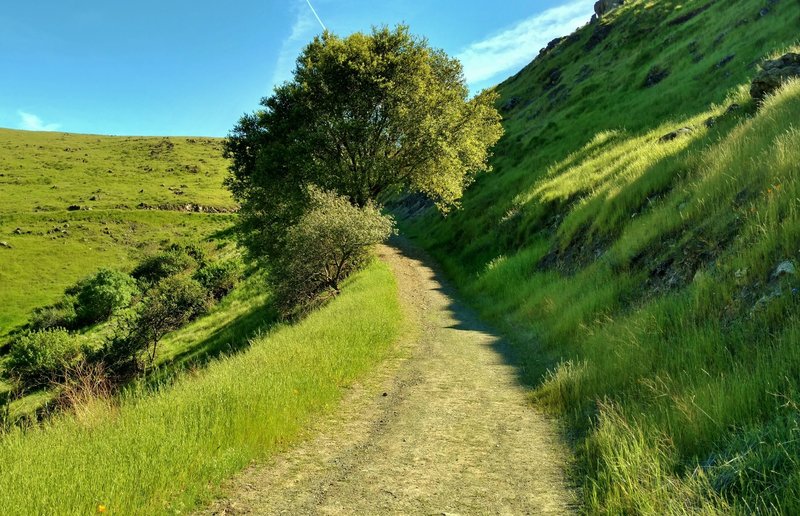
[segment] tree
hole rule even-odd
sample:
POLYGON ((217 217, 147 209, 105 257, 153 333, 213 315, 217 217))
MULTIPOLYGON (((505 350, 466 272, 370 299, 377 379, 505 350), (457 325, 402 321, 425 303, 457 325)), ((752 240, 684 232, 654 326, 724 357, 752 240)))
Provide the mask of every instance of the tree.
POLYGON ((26 332, 16 337, 12 342, 3 374, 7 378, 19 383, 23 389, 28 389, 55 384, 62 380, 68 367, 78 361, 83 351, 79 337, 72 335, 62 328, 56 328, 40 331, 26 332))
POLYGON ((443 212, 455 206, 477 172, 489 170, 490 149, 502 135, 499 115, 493 105, 498 95, 488 90, 470 99, 460 63, 428 45, 426 40, 412 36, 404 25, 392 30, 386 27, 373 30, 371 34, 356 33, 343 39, 327 31, 308 45, 298 59, 292 80, 276 88, 273 95, 262 100, 263 109, 243 117, 226 140, 226 155, 233 160, 228 185, 241 205, 240 228, 246 245, 256 257, 280 254, 287 229, 303 216, 308 200, 306 186, 312 184, 346 197, 355 206, 364 207, 387 192, 401 190, 425 193, 443 212))
POLYGON ((150 364, 155 361, 158 345, 165 335, 180 328, 185 324, 208 309, 209 301, 205 289, 195 280, 181 276, 170 276, 160 281, 145 293, 136 313, 127 323, 123 335, 112 340, 111 348, 119 348, 109 350, 108 355, 113 359, 119 361, 134 359, 141 353, 145 353, 150 364))
POLYGON ((77 317, 82 324, 90 324, 107 320, 114 311, 127 307, 138 293, 135 280, 130 276, 122 272, 108 269, 102 269, 94 275, 84 280, 77 285, 77 317))
POLYGON ((367 261, 369 247, 386 240, 394 231, 394 220, 382 214, 371 202, 362 208, 353 205, 344 197, 312 187, 308 191, 310 202, 308 209, 299 222, 287 230, 285 251, 275 258, 271 270, 272 281, 279 307, 286 317, 304 312, 326 297, 338 295, 342 280, 367 261))

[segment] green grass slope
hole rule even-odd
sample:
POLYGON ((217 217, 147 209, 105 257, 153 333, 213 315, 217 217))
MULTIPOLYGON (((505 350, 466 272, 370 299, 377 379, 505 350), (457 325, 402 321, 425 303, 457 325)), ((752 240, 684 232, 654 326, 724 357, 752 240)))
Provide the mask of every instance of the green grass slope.
POLYGON ((800 83, 791 84, 760 107, 746 93, 760 62, 797 44, 800 4, 792 1, 632 0, 599 22, 578 30, 499 87, 507 134, 495 151, 494 172, 479 179, 463 201, 463 210, 443 218, 429 210, 403 222, 406 230, 437 256, 483 314, 517 338, 537 404, 567 416, 578 449, 587 511, 616 514, 743 513, 799 513, 800 509, 800 399, 800 315, 800 276, 787 270, 787 262, 800 267, 800 83), (660 137, 686 126, 692 131, 665 142, 660 137))
POLYGON ((98 398, 78 409, 76 415, 66 415, 29 431, 15 429, 0 438, 0 514, 92 514, 101 506, 113 514, 181 513, 214 495, 219 482, 245 467, 254 459, 262 459, 297 439, 308 419, 335 406, 346 387, 380 361, 401 332, 403 321, 393 277, 387 266, 377 262, 347 281, 342 295, 295 326, 276 327, 269 334, 254 340, 246 351, 211 363, 207 368, 189 373, 154 393, 134 393, 118 402, 98 398))
POLYGON ((0 129, 0 243, 0 271, 0 337, 25 321, 33 308, 54 302, 67 286, 103 267, 128 268, 147 253, 155 251, 165 242, 197 241, 230 226, 230 211, 236 205, 221 184, 227 172, 227 162, 222 156, 220 139, 196 138, 143 138, 31 132, 0 129))

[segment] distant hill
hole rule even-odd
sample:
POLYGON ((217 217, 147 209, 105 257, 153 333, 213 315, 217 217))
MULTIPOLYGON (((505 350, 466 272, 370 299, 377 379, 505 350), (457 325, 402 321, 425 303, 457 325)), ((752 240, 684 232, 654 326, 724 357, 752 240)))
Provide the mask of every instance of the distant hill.
POLYGON ((482 176, 466 195, 462 210, 445 218, 425 208, 403 222, 406 230, 433 252, 486 316, 515 336, 540 407, 565 415, 576 440, 588 511, 614 514, 708 512, 800 512, 800 453, 798 403, 800 388, 799 328, 800 256, 800 84, 794 82, 760 107, 749 95, 750 82, 765 61, 797 48, 800 5, 796 1, 632 0, 549 46, 527 67, 498 87, 506 134, 495 150, 494 173, 482 176))
POLYGON ((117 137, 58 133, 0 130, 0 286, 0 336, 25 321, 31 309, 54 301, 66 287, 102 266, 126 267, 166 242, 201 238, 228 226, 235 204, 222 183, 227 170, 227 162, 222 156, 222 140, 209 138, 117 137))

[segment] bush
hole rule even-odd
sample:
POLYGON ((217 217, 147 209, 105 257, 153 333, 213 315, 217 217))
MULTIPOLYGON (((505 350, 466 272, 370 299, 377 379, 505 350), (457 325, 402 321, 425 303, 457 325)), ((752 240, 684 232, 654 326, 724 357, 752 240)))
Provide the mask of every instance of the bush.
POLYGON ((66 370, 78 361, 82 353, 80 340, 63 329, 55 329, 29 332, 21 335, 12 342, 9 352, 5 374, 7 378, 20 382, 23 388, 28 389, 53 384, 62 381, 66 370))
POLYGON ((153 285, 162 280, 171 276, 194 270, 198 267, 198 259, 184 247, 173 246, 169 249, 159 254, 149 257, 144 260, 136 267, 132 273, 133 277, 148 285, 153 285))
POLYGON ((75 295, 67 295, 56 303, 48 306, 36 308, 32 313, 29 322, 29 327, 33 330, 44 330, 58 328, 73 328, 77 321, 76 305, 77 301, 75 295))
POLYGON ((369 255, 370 247, 385 240, 395 231, 393 219, 381 214, 378 208, 371 204, 361 208, 354 206, 344 197, 312 187, 308 191, 310 199, 309 209, 297 224, 288 229, 281 254, 271 264, 269 277, 274 289, 279 310, 287 317, 299 315, 328 298, 338 294, 341 281, 364 265, 369 255))
POLYGON ((156 357, 158 344, 166 334, 178 329, 191 320, 204 313, 208 309, 210 302, 207 292, 200 283, 193 279, 182 276, 173 276, 162 280, 146 292, 135 311, 121 322, 115 336, 108 342, 105 350, 106 360, 115 369, 131 364, 138 365, 144 354, 148 363, 152 364, 156 357))
POLYGON ((109 269, 101 269, 98 273, 80 283, 77 295, 77 317, 81 324, 90 324, 107 320, 115 310, 129 306, 133 298, 138 292, 134 279, 127 274, 109 269))
POLYGON ((241 278, 242 270, 242 264, 240 260, 236 259, 231 259, 211 263, 201 268, 195 273, 194 277, 209 293, 213 299, 218 300, 222 298, 233 289, 241 278))

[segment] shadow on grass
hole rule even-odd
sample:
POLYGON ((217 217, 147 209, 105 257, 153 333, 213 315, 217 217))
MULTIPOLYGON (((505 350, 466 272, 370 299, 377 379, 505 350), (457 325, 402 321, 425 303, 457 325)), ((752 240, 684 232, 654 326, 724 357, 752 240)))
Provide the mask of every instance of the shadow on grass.
POLYGON ((278 321, 277 313, 272 309, 270 302, 266 301, 253 307, 223 326, 216 329, 203 340, 175 355, 166 365, 173 367, 181 367, 202 365, 213 359, 223 355, 230 355, 238 352, 248 347, 251 339, 255 336, 273 327, 278 321))

